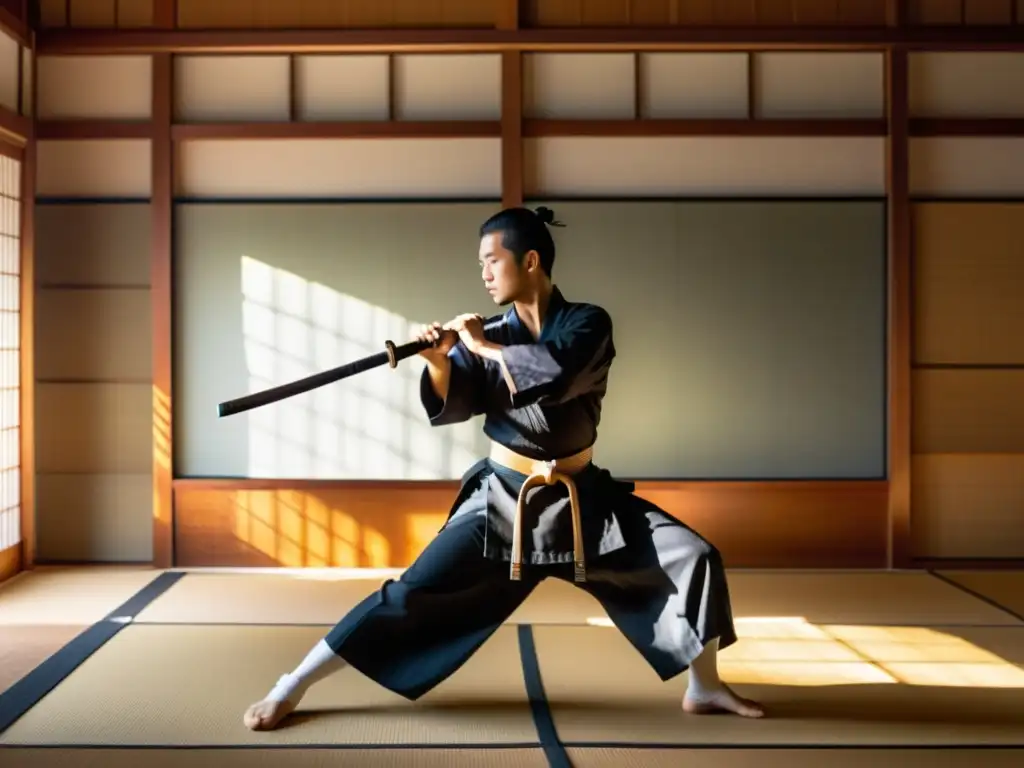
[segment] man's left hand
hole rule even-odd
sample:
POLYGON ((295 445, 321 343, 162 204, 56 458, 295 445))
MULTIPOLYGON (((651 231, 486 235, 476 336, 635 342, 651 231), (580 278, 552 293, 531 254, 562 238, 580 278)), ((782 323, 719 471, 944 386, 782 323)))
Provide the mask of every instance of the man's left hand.
POLYGON ((486 341, 484 336, 483 323, 483 317, 477 314, 463 314, 446 323, 444 327, 457 332, 462 342, 471 353, 478 354, 486 341))

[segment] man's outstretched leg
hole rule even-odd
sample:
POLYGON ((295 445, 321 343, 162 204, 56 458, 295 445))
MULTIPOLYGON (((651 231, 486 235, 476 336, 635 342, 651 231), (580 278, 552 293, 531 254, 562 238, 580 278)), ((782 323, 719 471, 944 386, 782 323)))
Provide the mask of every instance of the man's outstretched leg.
POLYGON ((450 522, 397 581, 388 581, 349 612, 311 651, 293 672, 283 675, 264 699, 250 706, 243 717, 246 726, 255 730, 270 730, 295 709, 310 685, 350 665, 385 688, 414 701, 460 668, 530 594, 537 581, 510 581, 507 564, 483 556, 484 519, 470 514, 450 522))
POLYGON ((626 523, 630 529, 627 548, 611 554, 588 566, 588 582, 579 585, 600 601, 615 625, 665 681, 689 669, 689 684, 681 706, 686 713, 697 714, 725 712, 747 717, 763 717, 763 707, 738 695, 718 677, 717 652, 737 642, 724 566, 720 553, 701 536, 650 503, 634 497, 635 505, 626 523))
POLYGON ((692 714, 730 713, 751 718, 759 718, 764 716, 764 711, 760 704, 739 696, 719 678, 717 664, 717 654, 719 639, 715 638, 706 644, 704 650, 690 663, 688 687, 682 703, 683 711, 692 714))
POLYGON ((295 709, 308 689, 315 683, 346 667, 347 663, 328 646, 325 640, 320 640, 303 660, 295 670, 282 676, 274 687, 263 700, 250 706, 244 715, 244 724, 252 730, 270 730, 295 709))

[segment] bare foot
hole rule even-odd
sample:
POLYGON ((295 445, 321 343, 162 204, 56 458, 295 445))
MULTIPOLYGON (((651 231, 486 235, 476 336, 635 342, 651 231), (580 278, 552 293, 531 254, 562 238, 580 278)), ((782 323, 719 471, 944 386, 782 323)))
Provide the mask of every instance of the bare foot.
POLYGON ((733 691, 723 684, 721 688, 704 698, 697 700, 685 695, 682 704, 683 711, 689 714, 712 714, 729 713, 749 718, 762 718, 765 714, 763 707, 755 702, 738 696, 733 691))
POLYGON ((295 709, 295 705, 287 700, 278 702, 270 700, 264 700, 249 707, 245 713, 243 719, 245 726, 252 730, 272 730, 288 715, 295 709))

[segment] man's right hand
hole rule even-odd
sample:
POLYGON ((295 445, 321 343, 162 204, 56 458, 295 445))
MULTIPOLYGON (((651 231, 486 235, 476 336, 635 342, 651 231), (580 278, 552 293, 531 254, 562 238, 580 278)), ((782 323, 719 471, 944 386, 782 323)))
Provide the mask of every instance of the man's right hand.
POLYGON ((432 346, 417 353, 427 360, 435 363, 443 360, 459 339, 458 333, 450 330, 446 330, 441 323, 437 322, 424 326, 414 340, 431 342, 432 346))

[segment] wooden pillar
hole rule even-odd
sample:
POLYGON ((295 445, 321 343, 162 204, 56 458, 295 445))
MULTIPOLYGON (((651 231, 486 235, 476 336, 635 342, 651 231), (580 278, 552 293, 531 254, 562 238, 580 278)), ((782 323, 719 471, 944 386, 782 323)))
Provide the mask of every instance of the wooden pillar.
MULTIPOLYGON (((20 403, 19 424, 20 446, 20 494, 21 568, 27 570, 34 567, 37 552, 36 523, 35 401, 34 338, 35 261, 34 224, 36 177, 36 139, 34 134, 29 136, 22 153, 21 171, 20 306, 19 317, 20 339, 20 403)), ((31 90, 23 94, 24 78, 19 84, 19 91, 22 95, 21 112, 34 120, 37 102, 35 36, 30 34, 31 90)))
MULTIPOLYGON (((523 205, 523 159, 522 126, 523 119, 522 54, 518 51, 504 51, 501 55, 501 133, 502 207, 513 207, 523 205)), ((519 0, 501 0, 498 11, 497 28, 503 30, 517 30, 519 26, 519 0)))
MULTIPOLYGON (((153 411, 153 565, 157 568, 169 568, 174 564, 173 547, 173 503, 172 490, 173 468, 172 329, 173 144, 170 136, 173 117, 173 56, 168 53, 157 53, 152 56, 151 225, 151 272, 153 411)), ((154 11, 155 26, 162 29, 173 29, 175 25, 175 4, 173 0, 156 0, 154 11)))
MULTIPOLYGON (((889 524, 888 563, 891 568, 905 568, 911 565, 911 436, 912 280, 912 215, 909 190, 909 111, 908 52, 903 46, 890 46, 886 52, 885 87, 888 121, 888 134, 886 151, 888 291, 888 426, 889 524)), ((906 0, 889 0, 889 26, 903 27, 906 17, 906 0)))

